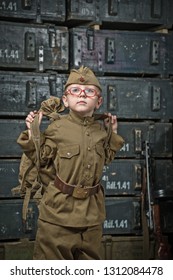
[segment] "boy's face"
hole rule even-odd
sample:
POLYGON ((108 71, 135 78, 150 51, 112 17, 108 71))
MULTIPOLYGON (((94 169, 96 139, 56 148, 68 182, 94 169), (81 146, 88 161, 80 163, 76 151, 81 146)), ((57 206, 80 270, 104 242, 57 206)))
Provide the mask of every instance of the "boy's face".
POLYGON ((100 89, 93 85, 90 85, 70 84, 67 88, 62 98, 64 103, 65 107, 69 107, 72 111, 74 111, 78 113, 82 116, 92 116, 95 109, 97 109, 101 106, 103 98, 100 95, 100 89))

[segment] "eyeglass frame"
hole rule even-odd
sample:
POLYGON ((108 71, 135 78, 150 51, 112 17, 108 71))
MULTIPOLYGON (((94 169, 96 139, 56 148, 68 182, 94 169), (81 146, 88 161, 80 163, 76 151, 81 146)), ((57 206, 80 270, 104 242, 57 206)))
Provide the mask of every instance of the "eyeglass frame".
POLYGON ((91 89, 96 93, 92 96, 88 96, 85 91, 86 90, 91 88, 89 88, 81 89, 82 88, 75 86, 77 87, 72 87, 66 91, 65 92, 66 95, 70 94, 71 95, 76 97, 80 96, 81 93, 84 92, 85 96, 89 98, 92 98, 96 96, 100 97, 100 93, 96 92, 98 91, 94 89, 91 89), (78 95, 71 93, 71 89, 74 88, 80 89, 80 92, 78 95))

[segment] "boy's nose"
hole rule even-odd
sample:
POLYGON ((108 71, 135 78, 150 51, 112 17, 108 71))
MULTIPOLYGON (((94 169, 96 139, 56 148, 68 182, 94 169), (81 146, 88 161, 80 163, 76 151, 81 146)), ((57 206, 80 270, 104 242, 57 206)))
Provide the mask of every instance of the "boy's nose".
POLYGON ((79 96, 83 96, 82 97, 84 96, 87 97, 86 92, 85 94, 85 89, 81 89, 81 91, 79 95, 79 96))

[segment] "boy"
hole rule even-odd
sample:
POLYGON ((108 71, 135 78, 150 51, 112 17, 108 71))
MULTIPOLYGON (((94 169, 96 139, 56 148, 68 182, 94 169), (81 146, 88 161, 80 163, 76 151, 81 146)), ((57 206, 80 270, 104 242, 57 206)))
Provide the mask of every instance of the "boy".
MULTIPOLYGON (((65 107, 69 108, 69 113, 52 122, 41 136, 40 158, 41 166, 48 164, 53 164, 56 171, 55 180, 50 180, 39 206, 39 212, 38 227, 35 244, 34 255, 34 259, 50 259, 69 260, 100 259, 99 251, 101 242, 102 232, 102 224, 105 218, 105 211, 104 194, 103 189, 100 183, 103 167, 114 159, 116 152, 123 146, 124 142, 121 136, 117 135, 117 118, 109 113, 106 117, 104 124, 95 120, 94 111, 98 109, 102 105, 101 87, 99 82, 93 72, 89 68, 81 66, 78 70, 72 69, 65 86, 65 90, 62 99, 65 107), (110 119, 112 130, 109 138, 108 136, 109 119, 110 119)), ((18 143, 20 144, 27 155, 34 161, 35 151, 30 132, 30 125, 37 113, 31 111, 26 118, 26 125, 28 130, 22 133, 18 139, 18 143)), ((42 113, 39 113, 40 123, 42 118, 42 113)))

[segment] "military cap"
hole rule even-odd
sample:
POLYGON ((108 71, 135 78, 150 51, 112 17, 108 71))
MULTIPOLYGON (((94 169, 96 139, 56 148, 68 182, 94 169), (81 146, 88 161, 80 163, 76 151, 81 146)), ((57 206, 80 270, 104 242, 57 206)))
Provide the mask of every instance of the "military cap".
POLYGON ((98 80, 95 75, 91 69, 87 67, 82 66, 78 69, 72 69, 65 85, 65 90, 69 85, 74 84, 89 85, 93 85, 97 87, 102 91, 101 86, 98 80))

